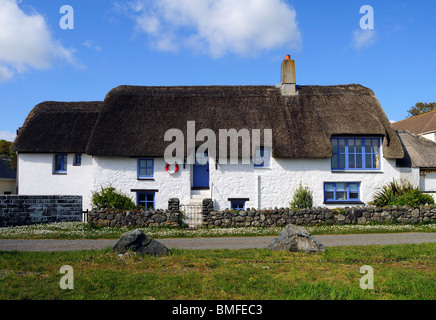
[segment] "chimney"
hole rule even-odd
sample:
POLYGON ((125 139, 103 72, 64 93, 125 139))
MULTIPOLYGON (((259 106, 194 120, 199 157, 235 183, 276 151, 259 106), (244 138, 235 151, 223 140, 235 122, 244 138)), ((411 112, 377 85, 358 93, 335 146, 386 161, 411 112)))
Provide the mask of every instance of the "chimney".
POLYGON ((286 55, 285 59, 284 60, 281 65, 281 94, 285 96, 288 96, 297 95, 298 93, 296 89, 295 65, 295 61, 291 59, 290 55, 286 55))

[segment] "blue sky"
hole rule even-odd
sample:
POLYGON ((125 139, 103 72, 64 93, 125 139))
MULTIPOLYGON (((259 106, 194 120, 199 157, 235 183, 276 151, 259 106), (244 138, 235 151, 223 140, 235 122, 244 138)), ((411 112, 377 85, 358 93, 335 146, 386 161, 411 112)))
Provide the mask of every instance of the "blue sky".
POLYGON ((0 138, 10 140, 35 105, 44 101, 88 101, 103 100, 109 90, 119 85, 274 85, 280 81, 280 62, 288 52, 296 62, 297 83, 301 85, 327 85, 359 83, 373 90, 390 120, 405 119, 407 110, 417 102, 436 102, 436 25, 434 21, 436 2, 431 0, 405 1, 392 0, 380 1, 352 0, 331 1, 283 0, 137 0, 127 1, 95 0, 91 1, 75 0, 0 0, 0 138), (374 11, 374 30, 361 30, 360 21, 365 14, 360 12, 360 7, 370 4, 374 11), (66 13, 59 13, 62 5, 70 5, 74 10, 74 29, 62 29, 59 22, 66 13))

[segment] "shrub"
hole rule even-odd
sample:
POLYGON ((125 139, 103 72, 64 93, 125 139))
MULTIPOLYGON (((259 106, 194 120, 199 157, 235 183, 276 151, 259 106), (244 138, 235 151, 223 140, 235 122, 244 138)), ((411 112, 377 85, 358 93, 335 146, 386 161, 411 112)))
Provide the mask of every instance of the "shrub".
POLYGON ((394 179, 393 181, 379 188, 377 192, 373 195, 373 201, 369 203, 378 207, 382 207, 392 205, 397 205, 416 206, 428 204, 434 204, 434 200, 432 196, 428 194, 424 194, 419 187, 414 187, 410 182, 406 181, 402 181, 398 182, 394 179))
POLYGON ((135 208, 136 206, 131 198, 124 194, 117 192, 114 187, 110 187, 104 188, 102 187, 100 192, 92 192, 92 202, 95 207, 100 208, 109 208, 113 209, 126 210, 135 208))
POLYGON ((299 187, 296 190, 293 197, 292 201, 290 204, 291 208, 300 209, 308 208, 312 208, 313 206, 313 192, 307 187, 305 187, 300 183, 299 187))
POLYGON ((431 195, 422 193, 422 191, 418 189, 414 189, 398 197, 397 202, 396 204, 399 205, 416 206, 428 204, 434 204, 434 200, 432 196, 431 195))

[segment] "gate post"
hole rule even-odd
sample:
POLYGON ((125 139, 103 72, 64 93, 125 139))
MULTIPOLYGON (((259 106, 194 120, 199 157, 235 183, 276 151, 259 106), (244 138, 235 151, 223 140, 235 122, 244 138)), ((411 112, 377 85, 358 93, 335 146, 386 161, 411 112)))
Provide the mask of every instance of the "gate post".
POLYGON ((170 198, 168 201, 168 211, 171 213, 179 213, 180 211, 180 200, 177 198, 170 198))
POLYGON ((203 218, 207 217, 207 216, 210 212, 214 211, 214 201, 212 199, 208 198, 204 199, 203 198, 202 205, 203 218))

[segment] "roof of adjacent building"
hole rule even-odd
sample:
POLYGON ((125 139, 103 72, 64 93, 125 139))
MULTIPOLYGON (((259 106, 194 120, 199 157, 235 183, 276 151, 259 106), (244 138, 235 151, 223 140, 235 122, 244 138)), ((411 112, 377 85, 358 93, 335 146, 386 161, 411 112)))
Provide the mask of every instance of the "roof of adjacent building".
POLYGON ((395 130, 406 130, 411 132, 415 134, 423 134, 432 132, 436 131, 436 110, 426 113, 399 121, 392 124, 395 130))
POLYGON ((436 143, 428 139, 424 138, 409 131, 405 130, 399 130, 397 132, 404 147, 405 155, 403 159, 397 159, 397 166, 404 167, 434 168, 436 168, 436 143))
POLYGON ((4 162, 0 161, 0 179, 16 179, 16 172, 4 162))
MULTIPOLYGON (((111 90, 102 103, 81 103, 71 104, 51 102, 36 107, 29 115, 15 142, 15 149, 20 152, 85 152, 94 156, 162 157, 167 146, 171 143, 164 140, 165 132, 170 129, 180 129, 186 136, 187 121, 195 121, 196 131, 207 128, 214 130, 219 140, 219 129, 272 129, 273 156, 277 158, 327 158, 332 156, 331 137, 337 135, 383 136, 384 156, 391 159, 403 158, 404 154, 401 142, 374 94, 371 90, 360 85, 351 84, 332 86, 297 86, 298 96, 283 96, 277 86, 190 86, 168 87, 120 86, 111 90)), ((197 142, 198 146, 204 142, 197 142)))

